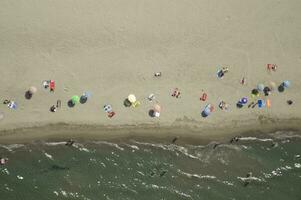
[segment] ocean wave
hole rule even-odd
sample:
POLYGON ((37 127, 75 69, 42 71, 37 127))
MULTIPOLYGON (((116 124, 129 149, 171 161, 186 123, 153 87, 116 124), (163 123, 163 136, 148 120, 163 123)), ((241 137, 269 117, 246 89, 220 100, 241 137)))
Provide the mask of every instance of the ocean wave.
POLYGON ((21 148, 25 146, 24 144, 11 144, 9 145, 0 145, 0 147, 5 149, 11 152, 16 149, 21 148))
POLYGON ((273 142, 273 139, 269 138, 264 138, 250 137, 242 137, 238 139, 241 141, 253 141, 268 142, 273 142))
POLYGON ((181 174, 186 176, 187 177, 191 178, 206 179, 216 179, 216 177, 211 175, 204 175, 196 174, 192 174, 185 172, 184 172, 179 169, 176 171, 181 174))
POLYGON ((272 137, 276 139, 282 140, 284 139, 288 139, 295 138, 299 139, 301 138, 301 134, 294 131, 277 131, 273 133, 268 134, 272 137))
MULTIPOLYGON (((200 160, 200 158, 199 157, 189 153, 189 152, 188 148, 181 146, 173 144, 167 144, 169 145, 163 144, 157 143, 157 144, 142 142, 134 141, 135 143, 140 145, 149 146, 162 149, 163 150, 173 152, 178 152, 190 158, 200 160)), ((177 156, 179 155, 177 154, 176 154, 177 156)))
POLYGON ((65 142, 46 142, 45 145, 50 146, 64 145, 67 143, 65 142))
POLYGON ((90 153, 92 152, 88 149, 84 147, 85 146, 79 143, 74 143, 73 146, 74 147, 78 149, 79 151, 83 151, 89 153, 90 153))
POLYGON ((124 148, 119 146, 118 144, 105 141, 97 141, 92 143, 97 144, 102 144, 114 147, 122 151, 124 151, 124 148))
MULTIPOLYGON (((288 171, 293 169, 294 168, 288 165, 285 166, 282 166, 277 168, 273 170, 269 173, 265 173, 265 171, 263 174, 265 178, 271 178, 279 176, 283 176, 284 174, 284 172, 288 171)), ((301 165, 299 163, 295 163, 294 166, 296 168, 301 167, 301 165)))
POLYGON ((127 146, 133 149, 134 150, 139 150, 139 147, 135 145, 126 144, 126 146, 127 146))
POLYGON ((297 168, 301 168, 301 164, 299 163, 294 163, 294 167, 297 168))
POLYGON ((52 155, 48 154, 49 153, 44 152, 44 155, 48 158, 52 160, 54 160, 52 155))
POLYGON ((259 182, 265 182, 265 179, 251 176, 249 177, 238 177, 236 178, 244 182, 256 181, 259 182))

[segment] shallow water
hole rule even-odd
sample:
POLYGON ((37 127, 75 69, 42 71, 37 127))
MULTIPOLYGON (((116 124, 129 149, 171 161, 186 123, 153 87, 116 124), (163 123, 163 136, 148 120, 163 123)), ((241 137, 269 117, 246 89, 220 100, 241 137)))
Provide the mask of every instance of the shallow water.
POLYGON ((184 199, 276 199, 301 199, 301 136, 292 132, 279 132, 271 134, 267 134, 263 136, 241 138, 238 142, 223 144, 211 143, 199 146, 140 142, 132 140, 117 144, 104 141, 91 141, 83 143, 75 143, 73 147, 68 147, 62 142, 9 145, 0 145, 0 156, 9 158, 9 163, 0 167, 0 199, 12 200, 19 199, 81 199, 86 200, 91 199, 123 199, 148 199, 152 200, 157 199, 167 200, 184 199))

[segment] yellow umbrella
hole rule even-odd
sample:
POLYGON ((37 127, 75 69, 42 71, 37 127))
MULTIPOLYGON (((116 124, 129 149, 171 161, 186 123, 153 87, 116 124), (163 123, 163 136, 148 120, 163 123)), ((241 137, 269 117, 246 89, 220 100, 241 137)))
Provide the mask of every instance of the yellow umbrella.
POLYGON ((136 102, 136 98, 134 94, 130 94, 128 97, 129 102, 133 103, 136 102))

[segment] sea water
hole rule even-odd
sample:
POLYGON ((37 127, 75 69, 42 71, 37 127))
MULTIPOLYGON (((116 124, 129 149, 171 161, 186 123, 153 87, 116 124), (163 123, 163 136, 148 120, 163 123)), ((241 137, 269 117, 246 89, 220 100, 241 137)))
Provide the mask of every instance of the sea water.
POLYGON ((0 200, 41 200, 46 199, 119 200, 178 200, 227 199, 232 200, 246 199, 301 200, 301 139, 300 134, 284 131, 253 137, 241 137, 238 142, 218 144, 214 141, 204 145, 179 145, 171 143, 154 143, 131 140, 117 143, 102 141, 88 141, 75 144, 71 147, 66 146, 64 142, 38 142, 30 144, 0 145, 0 157, 9 157, 9 162, 5 165, 0 166, 0 200))

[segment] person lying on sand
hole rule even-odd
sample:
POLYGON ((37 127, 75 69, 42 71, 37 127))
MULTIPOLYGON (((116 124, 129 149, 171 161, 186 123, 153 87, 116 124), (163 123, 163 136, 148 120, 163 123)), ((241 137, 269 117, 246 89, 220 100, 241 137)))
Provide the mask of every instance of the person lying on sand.
POLYGON ((179 89, 177 88, 176 87, 171 96, 178 98, 180 95, 179 89))
POLYGON ((50 108, 51 113, 52 112, 56 112, 57 111, 57 107, 54 105, 53 104, 50 108))

